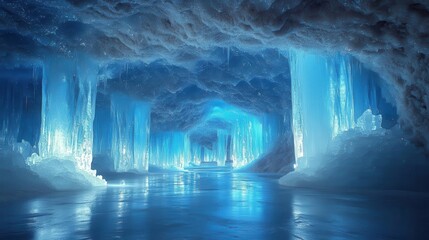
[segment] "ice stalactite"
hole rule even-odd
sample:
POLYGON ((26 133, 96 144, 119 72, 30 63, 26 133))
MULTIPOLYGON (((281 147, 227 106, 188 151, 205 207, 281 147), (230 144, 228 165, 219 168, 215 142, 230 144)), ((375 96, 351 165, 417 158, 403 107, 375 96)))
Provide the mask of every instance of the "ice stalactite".
POLYGON ((296 167, 301 168, 311 167, 310 159, 326 151, 328 144, 340 133, 358 127, 364 130, 370 130, 380 125, 380 121, 367 116, 363 120, 358 118, 369 109, 374 114, 384 114, 394 116, 395 109, 387 103, 380 90, 380 80, 376 74, 363 68, 361 64, 349 56, 336 55, 330 56, 323 56, 300 51, 290 51, 290 60, 292 86, 293 132, 295 145, 296 167))
POLYGON ((95 109, 95 101, 97 89, 97 82, 98 66, 93 62, 83 57, 72 59, 56 57, 47 59, 44 63, 42 91, 42 107, 41 130, 39 144, 39 154, 41 158, 56 158, 73 159, 79 169, 92 173, 91 167, 93 138, 93 124, 95 109))
POLYGON ((188 162, 191 158, 190 143, 189 138, 186 132, 172 131, 170 132, 155 132, 151 134, 150 143, 150 164, 159 167, 166 169, 183 169, 188 162))
POLYGON ((151 106, 146 102, 134 99, 131 98, 122 94, 116 93, 111 96, 111 116, 112 124, 111 155, 114 162, 114 170, 118 172, 147 172, 148 168, 149 150, 150 124, 150 112, 151 106))

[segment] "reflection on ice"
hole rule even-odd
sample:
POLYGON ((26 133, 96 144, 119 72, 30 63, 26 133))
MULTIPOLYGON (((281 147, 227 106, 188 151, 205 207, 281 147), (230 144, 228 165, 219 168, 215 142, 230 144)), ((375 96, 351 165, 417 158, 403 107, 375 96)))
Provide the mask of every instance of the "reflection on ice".
POLYGON ((23 238, 28 239, 111 239, 116 238, 139 239, 189 239, 202 238, 229 239, 233 238, 254 239, 359 239, 414 238, 423 237, 428 226, 429 217, 427 204, 428 196, 423 195, 341 194, 284 188, 277 184, 276 176, 267 175, 206 173, 177 173, 148 175, 138 178, 113 181, 105 188, 82 192, 59 193, 25 201, 0 205, 0 238, 5 239, 23 238))

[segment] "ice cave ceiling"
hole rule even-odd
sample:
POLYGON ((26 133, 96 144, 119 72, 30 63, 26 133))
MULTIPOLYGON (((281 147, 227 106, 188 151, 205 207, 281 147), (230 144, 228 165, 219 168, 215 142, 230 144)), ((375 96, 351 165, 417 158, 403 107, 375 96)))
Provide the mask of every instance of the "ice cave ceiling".
MULTIPOLYGON (((304 0, 282 1, 278 0, 202 1, 152 1, 72 0, 64 1, 50 0, 16 1, 0 0, 0 61, 5 68, 40 66, 52 56, 74 58, 79 55, 93 60, 99 65, 100 92, 107 95, 113 91, 119 91, 135 98, 152 102, 152 127, 159 130, 188 129, 202 118, 205 104, 211 99, 220 99, 241 107, 252 113, 281 113, 290 110, 289 80, 289 71, 287 52, 289 48, 306 49, 330 53, 338 52, 352 55, 367 67, 378 73, 385 81, 389 91, 396 96, 396 103, 402 126, 409 131, 415 142, 428 146, 429 136, 429 75, 428 71, 429 61, 429 1, 394 0, 374 1, 340 0, 334 1, 304 0)), ((99 97, 96 104, 103 104, 103 98, 99 97)))

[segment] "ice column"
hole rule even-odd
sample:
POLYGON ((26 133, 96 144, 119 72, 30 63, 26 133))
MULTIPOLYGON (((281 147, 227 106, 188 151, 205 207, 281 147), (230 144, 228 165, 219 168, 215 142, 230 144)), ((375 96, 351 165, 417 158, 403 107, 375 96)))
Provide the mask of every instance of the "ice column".
MULTIPOLYGON (((360 63, 348 56, 337 55, 329 56, 324 56, 298 51, 290 51, 290 63, 292 83, 292 113, 294 141, 295 147, 296 167, 303 168, 312 166, 311 159, 324 152, 332 139, 342 132, 356 127, 357 120, 367 109, 371 109, 373 113, 378 113, 377 101, 380 95, 376 93, 378 88, 375 73, 363 69, 360 63)), ((359 124, 359 127, 372 130, 376 124, 380 125, 380 120, 372 124, 359 124)))
POLYGON ((111 96, 111 106, 112 134, 111 157, 113 158, 115 171, 120 172, 147 172, 148 168, 149 150, 150 122, 150 104, 139 100, 133 99, 122 94, 116 93, 111 96))
POLYGON ((41 130, 39 144, 39 155, 43 158, 57 158, 74 160, 81 170, 92 172, 91 168, 93 136, 93 124, 95 109, 95 101, 97 86, 97 78, 98 68, 96 64, 86 58, 82 57, 74 59, 55 57, 47 59, 44 63, 44 68, 42 84, 42 99, 41 130))
POLYGON ((166 169, 183 169, 191 160, 191 148, 189 138, 185 132, 175 131, 170 132, 156 132, 151 134, 150 147, 150 164, 166 169))

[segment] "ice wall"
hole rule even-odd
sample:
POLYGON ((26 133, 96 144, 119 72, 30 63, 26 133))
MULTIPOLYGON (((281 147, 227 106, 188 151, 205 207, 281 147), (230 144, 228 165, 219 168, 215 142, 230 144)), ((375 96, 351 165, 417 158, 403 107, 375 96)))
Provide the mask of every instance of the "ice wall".
POLYGON ((112 123, 111 136, 111 156, 114 162, 114 170, 118 172, 147 172, 148 168, 148 163, 150 127, 150 104, 129 97, 122 94, 113 94, 111 97, 111 119, 112 123))
POLYGON ((95 101, 97 89, 97 80, 98 66, 87 58, 83 57, 72 59, 60 57, 53 57, 45 60, 44 65, 42 91, 42 97, 41 130, 39 144, 39 154, 41 158, 52 158, 73 159, 79 169, 88 172, 92 172, 91 168, 93 137, 93 124, 95 108, 95 101))
POLYGON ((303 168, 311 167, 317 163, 309 161, 319 154, 324 153, 332 139, 342 132, 358 127, 365 131, 375 129, 380 126, 381 119, 374 119, 368 116, 358 121, 359 117, 368 110, 374 114, 379 114, 383 112, 393 115, 394 107, 389 107, 381 93, 379 85, 380 80, 376 74, 363 68, 361 64, 349 56, 337 55, 325 56, 299 51, 290 51, 290 63, 292 83, 292 100, 293 130, 295 146, 296 168, 303 168))

